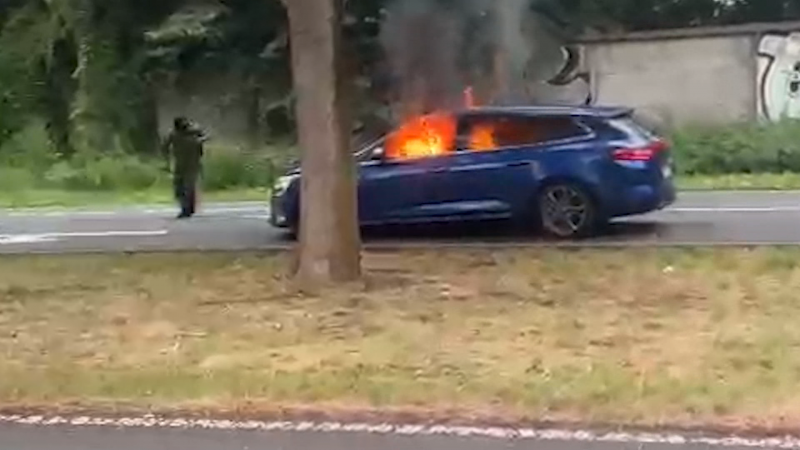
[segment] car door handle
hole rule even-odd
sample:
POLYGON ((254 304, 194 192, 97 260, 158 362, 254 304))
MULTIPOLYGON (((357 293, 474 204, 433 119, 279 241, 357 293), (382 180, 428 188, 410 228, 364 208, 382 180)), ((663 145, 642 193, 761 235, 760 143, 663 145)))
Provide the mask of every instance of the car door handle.
POLYGON ((518 167, 530 165, 531 163, 527 161, 518 161, 514 162, 511 162, 506 165, 509 167, 518 167))

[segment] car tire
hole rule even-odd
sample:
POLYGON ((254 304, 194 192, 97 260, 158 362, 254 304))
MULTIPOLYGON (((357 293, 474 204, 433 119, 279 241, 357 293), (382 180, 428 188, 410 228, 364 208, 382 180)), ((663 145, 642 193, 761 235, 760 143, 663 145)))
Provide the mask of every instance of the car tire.
POLYGON ((593 235, 599 228, 602 221, 599 216, 597 207, 595 202, 585 189, 573 183, 556 183, 545 186, 540 192, 537 200, 539 223, 540 229, 550 237, 564 240, 584 238, 593 235))

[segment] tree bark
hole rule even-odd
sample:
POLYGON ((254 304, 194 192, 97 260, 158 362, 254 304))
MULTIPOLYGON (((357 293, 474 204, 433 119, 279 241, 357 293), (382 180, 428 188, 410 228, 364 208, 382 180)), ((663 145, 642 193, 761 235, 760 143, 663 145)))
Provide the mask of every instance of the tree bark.
POLYGON ((342 0, 291 0, 286 2, 288 10, 294 87, 297 97, 299 143, 302 150, 301 211, 296 279, 302 287, 312 288, 332 284, 352 281, 360 277, 360 239, 357 219, 355 166, 350 144, 351 119, 347 110, 345 79, 342 75, 341 28, 342 0))

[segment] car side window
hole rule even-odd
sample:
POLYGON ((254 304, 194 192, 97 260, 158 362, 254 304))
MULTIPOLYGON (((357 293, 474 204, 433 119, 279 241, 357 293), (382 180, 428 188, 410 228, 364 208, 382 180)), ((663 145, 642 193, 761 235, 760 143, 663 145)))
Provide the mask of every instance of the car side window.
POLYGON ((494 116, 492 117, 476 117, 468 122, 465 146, 468 151, 490 151, 499 149, 537 145, 587 135, 588 131, 576 123, 571 117, 532 117, 510 116, 494 116))

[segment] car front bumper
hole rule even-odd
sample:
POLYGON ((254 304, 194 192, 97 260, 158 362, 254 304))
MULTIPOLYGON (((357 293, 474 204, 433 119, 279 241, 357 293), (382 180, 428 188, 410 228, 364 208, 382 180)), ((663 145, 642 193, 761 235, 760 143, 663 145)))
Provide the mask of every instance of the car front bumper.
POLYGON ((290 228, 289 220, 282 202, 280 197, 275 197, 273 196, 270 201, 270 207, 269 222, 273 227, 280 228, 290 228))

